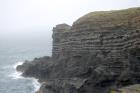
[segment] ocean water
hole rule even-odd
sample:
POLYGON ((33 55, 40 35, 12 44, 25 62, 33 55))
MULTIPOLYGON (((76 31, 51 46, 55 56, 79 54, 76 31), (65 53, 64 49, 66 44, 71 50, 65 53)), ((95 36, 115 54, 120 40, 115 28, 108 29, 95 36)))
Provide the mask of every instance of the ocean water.
POLYGON ((15 68, 17 67, 15 66, 22 64, 24 60, 32 60, 36 57, 47 56, 45 55, 50 55, 50 52, 47 51, 47 46, 28 46, 24 47, 0 47, 0 93, 34 93, 37 89, 38 91, 38 89, 40 85, 37 81, 36 79, 32 78, 26 78, 22 77, 20 72, 17 72, 15 68))

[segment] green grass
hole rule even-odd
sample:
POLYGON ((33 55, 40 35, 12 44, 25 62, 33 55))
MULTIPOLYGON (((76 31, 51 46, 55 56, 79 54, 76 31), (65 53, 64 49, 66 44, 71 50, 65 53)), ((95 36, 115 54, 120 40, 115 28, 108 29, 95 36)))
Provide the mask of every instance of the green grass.
POLYGON ((139 17, 140 19, 140 8, 138 7, 136 8, 132 8, 121 10, 105 11, 98 11, 89 13, 82 17, 77 20, 74 24, 80 24, 85 22, 85 23, 89 22, 93 24, 102 25, 106 24, 107 22, 107 24, 118 25, 127 24, 127 23, 132 21, 134 18, 139 17))

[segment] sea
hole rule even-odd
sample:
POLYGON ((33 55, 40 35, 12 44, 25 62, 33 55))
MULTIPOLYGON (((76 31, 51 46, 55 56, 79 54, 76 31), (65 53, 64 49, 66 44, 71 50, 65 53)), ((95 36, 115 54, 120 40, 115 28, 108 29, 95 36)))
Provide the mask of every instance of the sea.
MULTIPOLYGON (((16 69, 17 66, 23 64, 24 61, 27 60, 32 60, 36 57, 49 56, 51 55, 51 50, 50 45, 47 45, 48 43, 46 38, 46 42, 45 40, 43 41, 42 42, 38 40, 38 41, 36 40, 32 42, 32 40, 27 40, 26 43, 20 44, 23 42, 18 43, 18 42, 3 44, 0 45, 0 93, 34 93, 39 89, 40 85, 40 84, 37 79, 33 78, 25 78, 20 75, 22 74, 21 72, 17 72, 16 69), (42 43, 35 43, 37 42, 41 42, 42 43)), ((0 44, 1 43, 4 42, 6 42, 1 40, 0 44)))

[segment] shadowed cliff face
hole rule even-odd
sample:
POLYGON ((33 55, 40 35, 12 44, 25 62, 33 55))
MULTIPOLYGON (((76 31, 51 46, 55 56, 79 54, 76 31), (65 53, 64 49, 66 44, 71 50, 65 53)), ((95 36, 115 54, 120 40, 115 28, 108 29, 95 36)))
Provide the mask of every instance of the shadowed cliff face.
POLYGON ((52 57, 34 59, 32 62, 26 63, 16 69, 23 71, 23 76, 33 76, 40 79, 41 82, 44 82, 41 87, 38 93, 108 93, 112 90, 123 87, 129 85, 140 83, 140 72, 139 74, 140 66, 140 8, 132 8, 132 9, 112 11, 108 11, 96 12, 90 13, 80 18, 71 26, 64 24, 60 24, 53 28, 53 44, 52 57))

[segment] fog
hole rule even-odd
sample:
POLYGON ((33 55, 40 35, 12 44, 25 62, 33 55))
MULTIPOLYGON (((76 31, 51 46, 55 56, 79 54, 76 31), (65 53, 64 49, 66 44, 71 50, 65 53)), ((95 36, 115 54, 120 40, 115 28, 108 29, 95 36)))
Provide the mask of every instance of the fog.
POLYGON ((76 20, 83 15, 89 12, 95 11, 106 10, 110 10, 123 9, 131 7, 139 7, 140 5, 140 0, 0 0, 0 45, 3 46, 9 46, 13 44, 30 46, 30 45, 39 46, 43 46, 41 45, 47 46, 51 46, 52 39, 51 37, 52 31, 51 31, 53 26, 60 23, 66 23, 70 25, 76 20))

